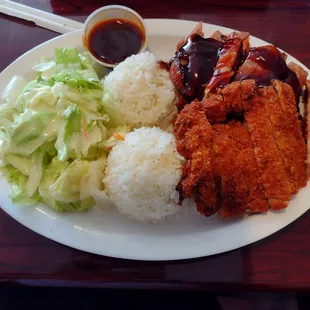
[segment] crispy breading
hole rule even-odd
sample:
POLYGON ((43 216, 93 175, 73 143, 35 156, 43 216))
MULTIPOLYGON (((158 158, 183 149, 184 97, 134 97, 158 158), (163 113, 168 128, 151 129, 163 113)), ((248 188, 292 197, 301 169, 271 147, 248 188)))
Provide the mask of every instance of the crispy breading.
POLYGON ((245 118, 254 148, 256 160, 258 164, 262 178, 263 185, 265 190, 265 195, 268 199, 271 208, 281 209, 286 207, 291 194, 293 193, 293 189, 288 179, 287 175, 283 166, 282 161, 272 134, 272 129, 267 116, 263 103, 257 95, 256 95, 251 98, 251 109, 245 113, 245 118), (273 199, 280 200, 281 203, 275 204, 273 199))
POLYGON ((186 197, 193 197, 196 203, 197 209, 201 214, 209 216, 218 211, 221 217, 231 217, 253 212, 266 212, 270 208, 279 210, 287 207, 290 197, 306 184, 306 146, 302 132, 292 88, 287 84, 277 81, 273 81, 271 86, 257 88, 254 80, 247 80, 234 82, 214 94, 210 94, 201 102, 195 101, 185 107, 176 118, 174 128, 178 150, 187 160, 182 171, 182 177, 177 188, 180 193, 181 200, 186 197), (245 119, 242 124, 236 120, 226 123, 228 114, 231 119, 237 115, 244 115, 245 119))
POLYGON ((300 121, 298 115, 294 93, 292 89, 288 84, 278 81, 274 80, 272 83, 277 93, 279 100, 279 104, 284 115, 282 121, 283 119, 284 124, 280 124, 276 125, 283 128, 283 140, 286 140, 287 146, 285 154, 282 149, 282 153, 287 158, 289 153, 292 153, 293 159, 292 165, 293 167, 294 176, 292 176, 297 184, 297 188, 295 191, 295 193, 302 187, 306 186, 307 180, 307 174, 306 172, 307 168, 306 163, 307 155, 306 144, 303 135, 300 121))
MULTIPOLYGON (((251 106, 249 103, 248 98, 252 96, 255 92, 256 85, 254 80, 246 80, 244 81, 238 81, 234 82, 219 90, 218 93, 210 94, 203 99, 200 103, 204 111, 207 118, 210 123, 217 123, 224 122, 227 118, 227 116, 233 113, 240 114, 248 110, 251 106)), ((197 99, 194 101, 198 103, 197 99)))
POLYGON ((213 148, 214 150, 214 172, 221 180, 221 184, 220 197, 221 195, 220 206, 218 212, 221 217, 231 217, 245 214, 248 197, 248 187, 244 179, 242 166, 239 164, 238 155, 239 152, 238 147, 234 140, 229 137, 230 129, 228 125, 216 124, 212 127, 215 132, 213 148))
POLYGON ((182 196, 187 197, 194 196, 199 212, 207 216, 217 212, 217 195, 213 176, 212 163, 212 151, 213 131, 211 125, 207 120, 203 111, 199 103, 194 102, 185 107, 176 118, 174 125, 174 132, 177 142, 177 148, 180 154, 184 156, 187 160, 186 164, 182 167, 182 176, 179 184, 177 188, 182 196))
MULTIPOLYGON (((282 161, 283 165, 288 177, 288 180, 292 188, 292 194, 295 194, 298 190, 298 176, 295 170, 295 154, 296 150, 292 146, 292 142, 293 134, 287 126, 286 117, 285 113, 282 111, 280 101, 278 96, 276 92, 272 86, 267 86, 261 88, 257 91, 261 101, 263 103, 267 117, 272 129, 272 133, 274 140, 282 161)), ((295 124, 298 125, 298 122, 295 124)))
POLYGON ((222 122, 225 121, 226 117, 226 112, 223 98, 221 94, 211 94, 211 95, 204 99, 200 102, 202 110, 204 111, 207 118, 209 122, 214 123, 222 122))
MULTIPOLYGON (((248 100, 255 93, 255 89, 256 85, 254 80, 246 80, 241 82, 237 81, 229 84, 224 88, 219 90, 218 93, 212 94, 207 95, 200 103, 203 110, 207 118, 210 123, 219 123, 224 122, 227 118, 227 116, 233 113, 242 114, 249 109, 251 106, 248 100)), ((199 103, 196 99, 195 102, 199 103)))
POLYGON ((240 94, 241 90, 241 82, 237 81, 229 84, 224 88, 221 91, 222 97, 223 95, 225 110, 226 114, 228 114, 234 111, 234 107, 235 108, 239 111, 240 111, 242 107, 241 106, 240 94))
POLYGON ((176 137, 177 141, 177 148, 180 154, 186 158, 192 158, 192 153, 198 149, 202 147, 207 146, 210 142, 210 134, 212 134, 212 128, 210 124, 206 118, 204 112, 201 108, 200 103, 194 102, 185 107, 179 114, 176 119, 174 123, 174 133, 176 137))
POLYGON ((239 82, 240 81, 233 82, 226 86, 221 92, 223 96, 226 110, 226 114, 233 113, 241 113, 247 111, 251 107, 250 103, 248 99, 250 97, 255 93, 255 89, 256 85, 254 80, 246 80, 239 82))
POLYGON ((256 91, 256 84, 254 80, 245 80, 241 81, 240 97, 241 103, 241 107, 243 111, 247 111, 251 106, 251 101, 250 99, 255 95, 256 91))
POLYGON ((264 193, 264 189, 256 160, 254 151, 254 147, 249 134, 247 130, 243 127, 241 123, 237 121, 232 121, 225 125, 229 127, 229 134, 230 138, 234 140, 237 150, 236 163, 241 167, 242 171, 243 177, 248 187, 248 194, 247 203, 245 207, 245 211, 250 212, 267 212, 269 208, 269 204, 265 197, 264 193))
POLYGON ((200 170, 200 177, 196 188, 195 201, 197 206, 197 210, 201 215, 209 216, 217 212, 218 208, 218 203, 217 199, 218 189, 216 186, 215 181, 213 174, 213 151, 212 146, 204 149, 193 154, 192 165, 196 164, 197 169, 200 170))

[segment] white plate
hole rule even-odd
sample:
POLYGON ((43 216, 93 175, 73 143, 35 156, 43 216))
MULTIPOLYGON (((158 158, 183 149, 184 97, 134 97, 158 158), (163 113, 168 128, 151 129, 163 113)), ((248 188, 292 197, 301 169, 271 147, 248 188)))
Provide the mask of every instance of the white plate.
MULTIPOLYGON (((113 210, 104 213, 95 209, 86 213, 76 214, 58 214, 42 204, 35 207, 25 207, 13 205, 7 195, 11 188, 4 179, 0 177, 0 204, 5 212, 25 226, 38 233, 51 239, 71 247, 97 254, 121 258, 145 260, 170 260, 192 258, 215 254, 235 249, 249 244, 266 237, 285 227, 307 211, 310 205, 310 185, 303 189, 291 201, 288 208, 284 212, 252 216, 242 219, 223 221, 216 216, 205 218, 197 214, 194 208, 189 208, 187 212, 160 225, 146 224, 136 222, 128 219, 113 210)), ((176 45, 179 39, 189 34, 197 22, 161 19, 163 20, 146 20, 149 33, 149 48, 157 57, 166 60, 174 55, 176 45)), ((81 31, 60 36, 33 49, 19 58, 0 74, 0 94, 13 75, 18 74, 30 78, 32 77, 31 67, 43 56, 53 56, 54 48, 72 46, 81 47, 81 31)), ((227 33, 233 30, 213 25, 203 24, 206 37, 217 30, 227 33)), ((251 36, 251 44, 255 46, 264 45, 268 43, 251 36)), ((300 65, 309 72, 307 68, 295 59, 289 56, 288 61, 293 61, 300 65)))

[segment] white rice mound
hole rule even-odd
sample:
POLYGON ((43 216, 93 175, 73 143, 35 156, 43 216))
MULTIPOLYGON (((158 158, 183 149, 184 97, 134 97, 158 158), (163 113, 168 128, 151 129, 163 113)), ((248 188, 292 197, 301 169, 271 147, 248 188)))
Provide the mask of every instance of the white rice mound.
POLYGON ((115 67, 113 71, 104 79, 104 88, 112 97, 111 101, 119 113, 124 122, 135 127, 158 125, 165 117, 169 116, 176 111, 175 103, 176 99, 176 94, 172 83, 169 77, 169 73, 165 70, 160 68, 156 61, 155 56, 149 52, 146 52, 131 56, 115 67))
POLYGON ((178 199, 178 194, 175 188, 179 181, 181 176, 181 167, 183 162, 183 158, 177 151, 173 134, 165 132, 157 127, 150 128, 142 127, 126 135, 124 141, 120 142, 113 148, 108 157, 106 169, 106 176, 103 181, 105 185, 107 194, 122 214, 134 219, 146 222, 158 222, 166 219, 182 209, 175 203, 178 199))

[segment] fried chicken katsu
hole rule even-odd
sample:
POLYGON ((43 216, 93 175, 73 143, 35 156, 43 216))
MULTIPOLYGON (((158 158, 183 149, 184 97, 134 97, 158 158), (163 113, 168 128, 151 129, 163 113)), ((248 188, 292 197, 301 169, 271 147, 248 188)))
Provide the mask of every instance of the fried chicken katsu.
POLYGON ((307 110, 305 118, 300 114, 298 105, 301 94, 309 92, 310 82, 306 81, 307 72, 294 63, 286 64, 286 55, 271 45, 255 48, 249 46, 249 34, 241 32, 224 35, 217 31, 210 39, 204 39, 200 23, 188 38, 179 43, 176 55, 170 62, 170 77, 181 95, 177 105, 179 113, 174 122, 174 133, 179 153, 187 160, 182 170, 182 176, 177 188, 180 194, 180 205, 185 197, 195 199, 198 212, 207 217, 217 212, 224 219, 249 213, 266 212, 270 209, 279 210, 286 208, 290 200, 307 182, 307 136, 308 127, 303 131, 302 123, 310 124, 310 118, 307 110), (184 52, 190 50, 195 42, 204 42, 204 50, 198 50, 197 44, 190 56, 184 52), (191 78, 193 63, 198 74, 193 84, 191 78), (208 72, 204 72, 203 80, 199 75, 199 70, 206 69, 206 63, 200 64, 204 60, 208 62, 207 66, 208 72), (199 62, 195 62, 195 53, 200 55, 199 62))
POLYGON ((214 176, 213 173, 213 165, 212 161, 214 157, 212 146, 214 133, 210 124, 206 118, 204 112, 198 103, 193 102, 192 104, 185 107, 181 112, 175 123, 174 130, 177 137, 177 148, 179 152, 187 161, 183 167, 182 178, 178 186, 181 201, 185 198, 194 197, 199 212, 208 216, 211 215, 217 211, 217 196, 214 176))

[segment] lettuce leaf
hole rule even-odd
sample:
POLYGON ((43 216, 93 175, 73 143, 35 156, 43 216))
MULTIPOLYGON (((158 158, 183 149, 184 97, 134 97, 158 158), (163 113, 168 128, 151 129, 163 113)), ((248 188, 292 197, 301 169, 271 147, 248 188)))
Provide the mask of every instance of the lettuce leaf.
POLYGON ((103 89, 102 83, 100 81, 97 76, 93 71, 87 70, 70 70, 66 69, 56 74, 48 81, 49 85, 54 85, 55 82, 61 82, 69 86, 77 89, 81 88, 88 89, 95 89, 102 91, 103 89))
POLYGON ((29 110, 27 110, 19 116, 12 125, 6 133, 7 139, 3 142, 1 147, 4 154, 9 154, 9 153, 25 155, 29 155, 39 148, 44 142, 56 138, 57 134, 57 128, 56 113, 39 113, 29 110))
POLYGON ((80 60, 79 55, 77 49, 72 47, 67 47, 69 48, 56 48, 55 51, 55 60, 56 64, 67 64, 80 63, 80 60))
MULTIPOLYGON (((65 121, 63 126, 60 130, 55 146, 58 151, 58 158, 61 160, 66 160, 69 158, 74 159, 78 158, 87 157, 90 146, 94 146, 101 141, 104 137, 101 129, 98 124, 98 121, 91 121, 87 124, 86 118, 76 105, 71 105, 66 109, 64 113, 65 117, 65 121)), ((100 126, 103 126, 102 122, 100 126)))
POLYGON ((40 201, 45 203, 57 212, 73 212, 86 210, 95 204, 105 206, 108 198, 104 191, 102 182, 106 160, 106 155, 131 129, 123 123, 117 111, 113 109, 113 98, 108 96, 103 100, 104 91, 102 82, 99 78, 87 54, 79 54, 77 48, 57 48, 53 59, 43 59, 33 68, 36 73, 36 78, 29 82, 18 76, 14 76, 4 91, 0 107, 0 169, 12 185, 12 192, 10 196, 14 204, 34 204, 40 201), (114 119, 110 119, 109 112, 114 119))
POLYGON ((27 84, 27 82, 23 77, 19 76, 13 76, 13 77, 9 83, 4 91, 3 96, 3 98, 4 102, 10 105, 14 105, 14 104, 18 98, 22 93, 27 84))
POLYGON ((85 202, 81 205, 85 209, 90 205, 101 204, 108 199, 103 189, 102 179, 106 161, 104 157, 96 161, 84 161, 76 160, 69 165, 59 176, 55 182, 49 186, 49 192, 53 199, 69 204, 75 204, 78 202, 85 202))
POLYGON ((28 177, 22 174, 19 170, 14 167, 10 165, 8 165, 2 168, 1 167, 1 172, 5 175, 8 181, 8 182, 12 184, 12 190, 9 196, 11 198, 12 202, 16 204, 27 205, 32 205, 38 203, 40 199, 40 196, 38 191, 34 192, 33 195, 30 196, 27 191, 28 177))
POLYGON ((91 197, 95 200, 96 205, 102 209, 108 206, 109 199, 107 195, 104 191, 103 185, 104 171, 106 163, 106 158, 102 156, 99 160, 95 161, 91 161, 89 166, 88 171, 81 180, 81 187, 80 198, 84 200, 91 197))
POLYGON ((108 114, 110 119, 109 124, 110 128, 117 127, 125 125, 124 121, 117 108, 115 107, 114 102, 114 98, 112 94, 107 90, 105 90, 103 95, 101 103, 104 111, 108 114))

